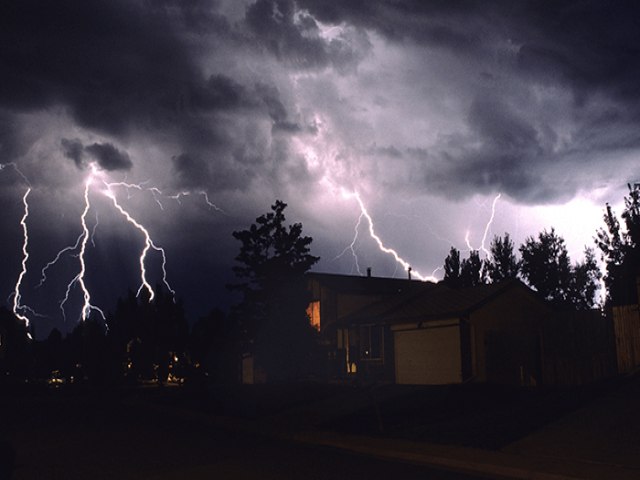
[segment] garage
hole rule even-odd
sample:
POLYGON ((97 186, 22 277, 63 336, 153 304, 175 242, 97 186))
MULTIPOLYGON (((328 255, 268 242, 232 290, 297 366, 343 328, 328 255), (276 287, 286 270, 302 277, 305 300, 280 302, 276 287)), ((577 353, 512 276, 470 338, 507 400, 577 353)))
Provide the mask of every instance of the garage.
POLYGON ((394 327, 394 343, 396 384, 414 384, 431 385, 457 383, 462 382, 462 376, 459 325, 457 321, 453 323, 444 323, 429 326, 425 328, 415 329, 404 329, 400 326, 394 327))

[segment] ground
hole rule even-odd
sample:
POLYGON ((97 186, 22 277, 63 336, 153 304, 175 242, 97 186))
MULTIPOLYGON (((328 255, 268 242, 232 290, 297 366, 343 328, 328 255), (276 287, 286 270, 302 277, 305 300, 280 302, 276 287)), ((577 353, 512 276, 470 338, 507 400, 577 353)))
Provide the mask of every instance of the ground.
MULTIPOLYGON (((332 445, 364 453, 374 452, 363 444, 378 445, 377 458, 408 444, 410 449, 428 450, 459 458, 461 452, 477 464, 497 461, 512 466, 547 464, 563 470, 572 460, 593 478, 640 478, 640 415, 636 407, 640 398, 640 376, 631 376, 585 388, 558 390, 528 390, 482 385, 468 385, 430 388, 387 386, 332 386, 316 384, 265 386, 136 387, 112 389, 86 387, 60 388, 34 386, 1 393, 0 406, 3 410, 0 440, 8 441, 18 454, 14 479, 157 478, 359 478, 471 478, 458 473, 446 472, 404 462, 375 459, 317 445, 332 445), (616 476, 596 474, 594 465, 626 468, 616 476), (331 442, 294 442, 303 438, 330 438, 331 442)), ((463 465, 457 461, 439 465, 463 465)))

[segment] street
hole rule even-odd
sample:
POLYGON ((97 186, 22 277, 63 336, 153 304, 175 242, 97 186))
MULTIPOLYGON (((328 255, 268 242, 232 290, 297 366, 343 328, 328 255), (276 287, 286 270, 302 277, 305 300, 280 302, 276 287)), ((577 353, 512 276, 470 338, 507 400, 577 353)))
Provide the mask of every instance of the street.
POLYGON ((161 413, 141 402, 131 402, 129 397, 122 401, 122 396, 95 391, 70 394, 63 392, 48 392, 44 394, 2 399, 3 419, 2 437, 9 440, 17 452, 17 462, 13 478, 18 480, 133 479, 298 479, 437 479, 444 480, 482 478, 351 454, 338 450, 302 445, 237 431, 231 432, 205 425, 192 419, 185 419, 179 412, 161 413))

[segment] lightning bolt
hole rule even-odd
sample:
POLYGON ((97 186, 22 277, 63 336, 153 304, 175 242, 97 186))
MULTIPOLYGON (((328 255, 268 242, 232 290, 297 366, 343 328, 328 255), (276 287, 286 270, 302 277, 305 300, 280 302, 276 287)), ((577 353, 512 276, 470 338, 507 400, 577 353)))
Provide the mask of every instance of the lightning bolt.
MULTIPOLYGON (((66 247, 59 252, 55 258, 44 267, 42 272, 41 285, 46 279, 46 270, 56 263, 65 252, 79 250, 78 257, 80 265, 80 270, 67 286, 64 298, 60 303, 60 307, 66 319, 64 307, 68 300, 73 286, 77 283, 82 291, 83 299, 83 305, 81 311, 81 320, 86 320, 90 315, 92 311, 96 311, 105 319, 104 311, 91 303, 91 294, 85 282, 86 268, 86 263, 85 259, 88 241, 93 240, 98 223, 98 219, 96 211, 96 223, 90 232, 87 223, 87 216, 92 207, 90 196, 91 188, 100 174, 97 165, 90 164, 91 171, 85 182, 84 193, 84 208, 80 218, 82 231, 74 245, 66 247)), ((129 191, 130 189, 147 190, 152 192, 157 203, 162 207, 155 194, 160 191, 154 187, 146 187, 141 184, 137 184, 122 182, 114 182, 110 183, 102 180, 105 189, 103 193, 110 199, 115 209, 131 224, 144 235, 145 245, 139 259, 141 278, 141 284, 137 292, 139 296, 143 289, 149 293, 149 302, 155 298, 155 293, 147 279, 146 262, 148 252, 152 249, 158 251, 162 257, 162 267, 163 282, 175 298, 175 291, 170 285, 167 279, 166 262, 166 255, 165 250, 154 243, 147 229, 140 223, 119 203, 113 190, 114 187, 124 187, 129 191)))
POLYGON ((469 250, 479 250, 485 253, 486 257, 489 258, 491 257, 491 252, 485 247, 490 228, 494 220, 496 212, 496 205, 501 196, 499 192, 493 200, 491 210, 491 214, 489 219, 484 229, 483 235, 481 240, 480 247, 477 249, 472 246, 470 242, 470 233, 467 229, 465 236, 465 242, 469 250))
MULTIPOLYGON (((26 310, 27 308, 21 304, 21 296, 20 289, 23 279, 27 272, 27 263, 29 258, 28 247, 29 240, 27 224, 26 222, 29 215, 29 210, 28 197, 31 191, 31 187, 28 187, 22 199, 24 208, 24 212, 20 222, 23 231, 22 260, 21 264, 22 268, 16 283, 13 295, 13 312, 15 316, 25 323, 25 326, 28 327, 30 323, 28 317, 19 312, 26 310)), ((31 339, 31 335, 28 332, 28 334, 31 339)))
POLYGON ((160 253, 162 257, 162 261, 161 265, 163 274, 163 282, 167 288, 175 298, 175 292, 168 282, 167 278, 166 263, 166 254, 163 248, 156 245, 153 241, 147 229, 132 217, 118 202, 115 195, 111 189, 109 183, 103 182, 107 188, 104 193, 112 202, 115 208, 124 216, 126 220, 142 233, 145 239, 145 246, 139 258, 140 269, 141 273, 141 284, 137 293, 138 296, 144 288, 149 293, 149 302, 155 298, 155 293, 148 281, 146 277, 146 270, 145 263, 146 257, 150 249, 152 249, 160 253))
POLYGON ((225 214, 224 210, 219 207, 214 203, 210 199, 207 192, 203 190, 193 192, 188 190, 171 195, 165 193, 157 187, 148 187, 145 185, 148 181, 137 183, 128 183, 124 181, 122 182, 111 182, 107 184, 110 189, 117 187, 126 188, 128 193, 131 190, 146 191, 151 193, 155 201, 163 212, 165 207, 159 198, 163 197, 175 200, 178 204, 182 204, 181 198, 193 195, 198 195, 202 197, 206 205, 212 209, 225 214))
POLYGON ((361 212, 359 216, 356 224, 354 228, 355 231, 354 236, 350 244, 338 255, 333 259, 336 260, 340 258, 345 255, 347 251, 350 251, 354 260, 354 263, 356 270, 361 277, 363 274, 360 269, 358 256, 355 247, 359 236, 359 232, 360 226, 364 217, 364 213, 361 212))
MULTIPOLYGON (((151 249, 161 254, 162 282, 175 298, 176 293, 169 283, 166 267, 167 259, 165 250, 154 242, 148 230, 126 210, 118 200, 114 190, 118 188, 126 188, 129 195, 132 189, 150 192, 158 206, 163 210, 162 197, 173 199, 180 203, 181 198, 190 195, 200 195, 211 209, 224 213, 225 212, 211 201, 206 191, 184 191, 174 195, 166 195, 159 188, 147 186, 146 183, 108 182, 102 178, 102 173, 94 162, 89 165, 90 171, 84 182, 83 196, 84 207, 80 215, 81 232, 74 243, 62 249, 42 268, 40 281, 35 288, 42 287, 47 280, 48 270, 58 262, 66 253, 78 258, 79 268, 77 273, 66 286, 65 294, 59 304, 62 315, 66 321, 66 305, 75 286, 82 292, 82 304, 80 319, 85 322, 93 312, 97 312, 105 320, 105 314, 100 308, 92 304, 91 293, 86 283, 87 266, 86 259, 88 242, 95 246, 94 239, 99 222, 98 212, 95 213, 96 219, 92 229, 90 231, 87 219, 90 212, 93 208, 91 194, 98 182, 105 187, 101 191, 111 202, 114 208, 136 229, 141 232, 144 238, 144 247, 139 258, 141 284, 138 290, 138 296, 144 289, 149 295, 149 302, 155 298, 155 293, 148 280, 146 265, 148 255, 151 249)), ((38 316, 32 309, 22 303, 21 290, 27 271, 27 265, 29 258, 29 238, 27 224, 29 213, 29 204, 28 199, 32 189, 28 180, 15 163, 0 163, 0 171, 12 166, 28 187, 22 199, 24 213, 20 221, 23 232, 22 259, 22 267, 13 291, 9 298, 13 297, 13 311, 16 317, 29 326, 29 318, 24 314, 28 312, 38 316)))
MULTIPOLYGON (((363 220, 367 221, 369 235, 376 243, 380 251, 392 256, 397 263, 403 267, 406 272, 410 272, 411 275, 423 281, 438 281, 434 276, 424 276, 417 271, 411 268, 409 263, 400 256, 395 250, 384 245, 382 240, 375 231, 374 222, 358 192, 355 191, 351 192, 342 189, 342 193, 345 198, 354 198, 358 204, 360 209, 360 214, 355 228, 356 232, 354 238, 351 243, 343 252, 350 250, 356 259, 355 246, 358 236, 359 228, 363 220)), ((358 265, 356 261, 356 266, 358 265)))
POLYGON ((53 260, 49 261, 41 270, 41 277, 40 281, 36 286, 37 289, 43 286, 47 279, 46 273, 48 269, 55 265, 66 252, 72 252, 78 249, 82 240, 83 235, 81 233, 77 239, 74 245, 67 246, 58 252, 53 260))
MULTIPOLYGON (((81 221, 82 231, 76 243, 76 249, 79 241, 80 247, 78 257, 80 265, 80 271, 71 281, 67 286, 64 298, 60 303, 60 307, 63 317, 66 321, 66 316, 64 306, 68 300, 73 286, 77 283, 82 291, 83 301, 83 305, 81 311, 81 320, 84 321, 88 319, 92 311, 98 312, 105 321, 106 318, 104 312, 98 307, 91 304, 91 296, 85 282, 86 266, 85 257, 87 244, 90 238, 90 232, 88 228, 86 218, 91 208, 90 195, 90 188, 98 174, 98 168, 93 164, 91 164, 91 172, 85 182, 84 195, 84 208, 80 218, 81 221)), ((59 253, 54 261, 47 265, 54 264, 60 257, 61 253, 59 253)), ((68 247, 62 251, 70 249, 68 247)))
POLYGON ((168 197, 176 200, 180 205, 181 203, 180 198, 182 197, 189 196, 194 194, 202 196, 206 204, 211 208, 222 213, 226 213, 223 210, 213 203, 210 200, 206 191, 203 190, 195 192, 187 191, 183 191, 177 194, 168 197))
MULTIPOLYGON (((22 321, 28 329, 30 322, 29 318, 22 312, 28 312, 37 315, 30 307, 22 304, 21 288, 24 278, 27 273, 27 265, 29 258, 29 238, 27 222, 30 213, 29 208, 28 197, 32 190, 30 182, 14 162, 0 164, 0 172, 8 167, 12 167, 15 171, 23 180, 27 187, 26 191, 22 197, 23 209, 23 213, 20 222, 23 234, 21 270, 18 276, 13 292, 9 298, 13 297, 12 310, 16 318, 22 321)), ((28 338, 32 339, 31 333, 27 331, 28 338)))

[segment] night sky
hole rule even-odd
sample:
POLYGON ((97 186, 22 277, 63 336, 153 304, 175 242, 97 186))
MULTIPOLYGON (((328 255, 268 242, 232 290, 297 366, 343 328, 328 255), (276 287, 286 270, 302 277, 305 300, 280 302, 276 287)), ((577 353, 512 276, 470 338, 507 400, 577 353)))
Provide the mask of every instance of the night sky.
MULTIPOLYGON (((126 220, 105 194, 106 183, 127 182, 140 188, 111 185, 120 206, 149 231, 155 245, 166 250, 168 279, 193 320, 215 306, 227 307, 232 301, 225 288, 239 245, 230 232, 245 228, 279 198, 288 203, 287 219, 304 224, 304 233, 313 237, 312 253, 322 257, 316 271, 353 274, 372 266, 374 275, 405 277, 404 267, 376 246, 355 193, 373 219, 376 234, 421 276, 441 278, 439 268, 452 245, 464 252, 508 231, 518 246, 526 237, 552 227, 566 240, 572 260, 579 261, 601 223, 605 201, 620 206, 627 184, 638 180, 640 137, 640 7, 637 2, 415 1, 247 1, 163 0, 57 1, 7 0, 0 5, 0 162, 6 166, 0 171, 0 296, 7 306, 22 269, 23 197, 29 185, 28 258, 21 285, 21 303, 33 307, 41 316, 28 315, 42 336, 53 326, 67 330, 78 324, 83 299, 78 284, 72 286, 63 318, 59 303, 80 268, 79 247, 63 254, 40 287, 41 270, 63 248, 74 245, 81 235, 86 180, 90 177, 85 280, 95 306, 112 311, 117 298, 140 286, 139 256, 146 241, 140 230, 126 220)), ((152 250, 147 258, 148 280, 154 286, 162 281, 160 253, 152 250)))

